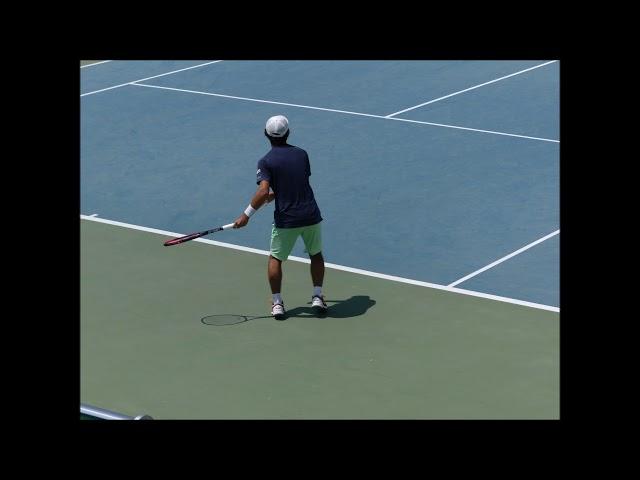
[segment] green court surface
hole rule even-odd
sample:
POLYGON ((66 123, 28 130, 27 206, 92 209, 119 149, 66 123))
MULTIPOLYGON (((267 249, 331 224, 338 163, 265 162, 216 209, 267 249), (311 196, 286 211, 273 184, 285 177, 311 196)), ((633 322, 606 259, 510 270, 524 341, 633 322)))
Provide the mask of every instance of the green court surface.
POLYGON ((282 322, 269 317, 271 297, 266 277, 267 256, 192 241, 175 247, 163 247, 165 236, 81 219, 81 402, 132 415, 144 412, 157 419, 559 419, 559 313, 388 280, 327 268, 324 291, 330 308, 327 318, 316 318, 309 308, 311 285, 308 264, 290 261, 284 263, 283 297, 290 316, 282 322), (237 325, 214 326, 201 323, 204 316, 228 313, 260 317, 237 325))

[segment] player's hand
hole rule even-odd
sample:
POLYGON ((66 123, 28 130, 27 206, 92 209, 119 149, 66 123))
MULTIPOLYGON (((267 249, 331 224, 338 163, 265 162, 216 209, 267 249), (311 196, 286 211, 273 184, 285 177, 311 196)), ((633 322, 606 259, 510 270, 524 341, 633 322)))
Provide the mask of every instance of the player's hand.
POLYGON ((234 228, 241 228, 247 225, 249 221, 249 217, 245 214, 243 213, 235 220, 234 224, 234 228))

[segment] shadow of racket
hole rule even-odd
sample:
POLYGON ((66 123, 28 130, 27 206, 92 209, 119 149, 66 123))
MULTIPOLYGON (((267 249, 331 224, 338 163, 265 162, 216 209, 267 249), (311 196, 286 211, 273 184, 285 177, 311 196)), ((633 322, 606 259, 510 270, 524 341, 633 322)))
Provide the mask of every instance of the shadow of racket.
POLYGON ((270 315, 257 316, 253 316, 230 314, 219 314, 215 315, 210 315, 202 318, 200 322, 206 325, 221 326, 234 325, 257 319, 266 318, 274 318, 270 315))

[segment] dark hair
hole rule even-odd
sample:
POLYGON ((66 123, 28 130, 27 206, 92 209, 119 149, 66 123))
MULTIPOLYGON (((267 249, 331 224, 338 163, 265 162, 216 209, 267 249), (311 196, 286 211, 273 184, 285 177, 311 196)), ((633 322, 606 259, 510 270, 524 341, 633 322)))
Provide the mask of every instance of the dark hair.
POLYGON ((266 130, 265 128, 264 134, 269 140, 272 146, 280 146, 285 145, 289 135, 290 131, 289 129, 283 137, 273 137, 267 134, 266 130))

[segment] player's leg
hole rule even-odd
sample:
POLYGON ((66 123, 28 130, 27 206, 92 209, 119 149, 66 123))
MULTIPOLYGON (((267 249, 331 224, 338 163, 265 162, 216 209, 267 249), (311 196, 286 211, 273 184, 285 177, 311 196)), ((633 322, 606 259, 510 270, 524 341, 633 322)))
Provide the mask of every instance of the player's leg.
MULTIPOLYGON (((281 295, 282 272, 282 268, 280 260, 270 255, 268 263, 268 278, 271 290, 273 295, 281 295)), ((282 303, 281 301, 276 303, 282 303)))
POLYGON ((322 253, 322 245, 321 224, 320 223, 303 228, 302 235, 305 246, 311 260, 310 271, 313 284, 312 307, 321 312, 325 312, 327 308, 322 291, 325 270, 324 259, 322 253))
POLYGON ((295 244, 298 235, 291 229, 280 229, 273 226, 272 231, 270 250, 270 255, 268 263, 268 278, 272 293, 272 315, 278 319, 283 318, 285 313, 284 302, 281 295, 282 277, 282 262, 287 259, 295 244))
POLYGON ((321 289, 323 284, 325 270, 324 261, 323 257, 321 252, 314 255, 310 255, 311 262, 310 269, 312 280, 313 286, 321 289))

